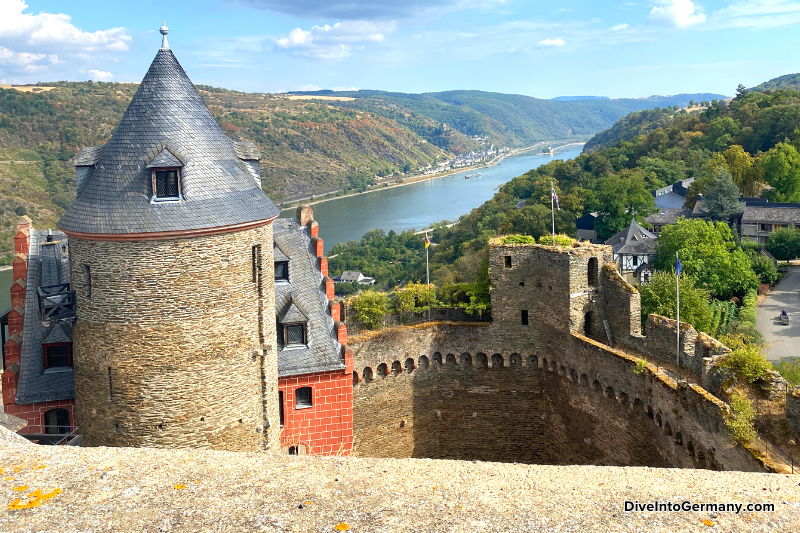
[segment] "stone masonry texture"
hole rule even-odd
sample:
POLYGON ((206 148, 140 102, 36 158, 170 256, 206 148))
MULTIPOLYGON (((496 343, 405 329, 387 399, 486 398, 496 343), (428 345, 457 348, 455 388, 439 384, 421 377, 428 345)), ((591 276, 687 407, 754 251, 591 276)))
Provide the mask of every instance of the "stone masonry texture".
POLYGON ((86 445, 215 448, 241 451, 279 448, 278 387, 275 339, 273 240, 271 223, 255 229, 193 238, 124 242, 70 239, 72 283, 77 293, 77 317, 73 340, 77 424, 86 445), (254 259, 254 247, 260 245, 260 274, 254 259))
POLYGON ((752 471, 768 469, 747 450, 729 440, 725 423, 729 407, 698 385, 674 382, 650 364, 641 371, 635 368, 637 359, 607 345, 608 339, 624 345, 645 345, 641 330, 638 292, 606 267, 612 258, 608 247, 591 245, 563 248, 544 246, 507 246, 490 244, 490 271, 493 320, 491 324, 436 323, 364 333, 348 340, 355 354, 354 423, 354 449, 359 456, 420 457, 557 464, 638 465, 752 471))
POLYGON ((598 532, 792 532, 800 530, 800 490, 796 476, 737 472, 691 471, 672 469, 532 465, 420 459, 301 457, 206 450, 54 447, 4 444, 0 427, 0 466, 13 481, 0 483, 0 531, 87 531, 104 533, 204 531, 225 532, 335 532, 342 523, 353 533, 413 532, 598 532), (625 500, 642 502, 775 504, 773 512, 624 512, 625 500), (57 489, 61 492, 35 507, 11 511, 8 504, 39 490, 50 495, 57 489), (13 487, 28 486, 26 491, 13 491, 13 487))

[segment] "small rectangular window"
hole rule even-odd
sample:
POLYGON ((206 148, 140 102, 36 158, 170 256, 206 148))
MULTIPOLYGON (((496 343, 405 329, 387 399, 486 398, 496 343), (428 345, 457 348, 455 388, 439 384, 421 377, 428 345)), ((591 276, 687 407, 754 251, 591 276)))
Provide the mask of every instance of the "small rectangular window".
POLYGON ((505 256, 504 259, 505 268, 511 269, 510 268, 512 267, 511 256, 505 256))
POLYGON ((84 272, 85 284, 85 293, 87 298, 91 297, 92 290, 91 275, 91 270, 89 265, 83 265, 84 272))
POLYGON ((521 324, 524 325, 529 325, 528 314, 528 310, 522 310, 521 313, 521 324))
POLYGON ((45 358, 45 368, 64 368, 72 366, 71 362, 69 344, 60 344, 58 345, 44 346, 45 358))
POLYGON ((313 406, 312 399, 312 391, 311 387, 301 387, 295 390, 295 409, 311 408, 313 406))
POLYGON ((288 262, 284 261, 275 262, 275 281, 288 281, 288 262))
POLYGON ((284 395, 283 391, 279 391, 279 416, 280 426, 283 427, 284 425, 284 395))
POLYGON ((178 170, 156 170, 154 173, 154 182, 155 196, 157 200, 178 199, 180 198, 178 170))
POLYGON ((261 244, 252 246, 251 250, 252 272, 252 282, 254 283, 258 282, 260 272, 261 268, 261 244))
POLYGON ((305 345, 304 326, 300 324, 290 325, 286 326, 286 346, 301 345, 305 345))

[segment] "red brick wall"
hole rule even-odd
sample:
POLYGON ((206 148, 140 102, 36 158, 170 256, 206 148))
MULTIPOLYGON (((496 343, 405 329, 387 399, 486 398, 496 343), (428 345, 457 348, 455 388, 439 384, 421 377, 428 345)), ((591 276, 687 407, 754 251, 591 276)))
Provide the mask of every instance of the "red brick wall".
POLYGON ((352 374, 339 371, 330 371, 283 378, 279 378, 279 389, 283 394, 284 425, 281 433, 282 447, 288 447, 299 443, 305 446, 309 455, 350 455, 353 440, 352 411, 352 374), (312 387, 312 407, 303 409, 295 409, 295 389, 304 386, 312 387))
POLYGON ((4 405, 5 414, 6 413, 28 421, 28 427, 20 431, 22 433, 28 432, 35 433, 44 433, 43 427, 45 424, 44 413, 51 409, 58 408, 68 409, 70 416, 70 425, 75 425, 74 400, 58 400, 56 401, 42 402, 24 405, 4 405))

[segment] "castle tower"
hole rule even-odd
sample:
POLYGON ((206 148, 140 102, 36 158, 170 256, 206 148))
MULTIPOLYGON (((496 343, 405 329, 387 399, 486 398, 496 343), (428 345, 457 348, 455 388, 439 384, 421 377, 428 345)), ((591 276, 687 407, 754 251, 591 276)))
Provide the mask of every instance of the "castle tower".
POLYGON ((197 447, 236 450, 278 449, 279 439, 272 223, 280 211, 260 188, 257 151, 251 143, 235 143, 225 136, 166 43, 167 28, 162 26, 163 44, 107 145, 83 149, 76 160, 78 197, 57 225, 69 236, 72 285, 77 301, 73 343, 77 425, 86 445, 197 447))

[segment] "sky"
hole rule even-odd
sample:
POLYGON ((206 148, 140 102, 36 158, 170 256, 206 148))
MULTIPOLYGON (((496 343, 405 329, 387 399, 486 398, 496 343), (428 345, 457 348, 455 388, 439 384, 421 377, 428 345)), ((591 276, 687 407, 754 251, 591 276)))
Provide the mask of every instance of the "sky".
POLYGON ((164 0, 108 1, 0 0, 0 83, 29 83, 65 80, 140 82, 159 47, 162 18, 169 28, 169 44, 193 82, 252 92, 330 89, 376 89, 414 93, 458 89, 474 89, 549 98, 572 95, 627 97, 703 92, 732 95, 737 85, 752 86, 777 76, 800 71, 800 0, 656 0, 644 1, 562 0, 551 2, 524 0, 164 0))

